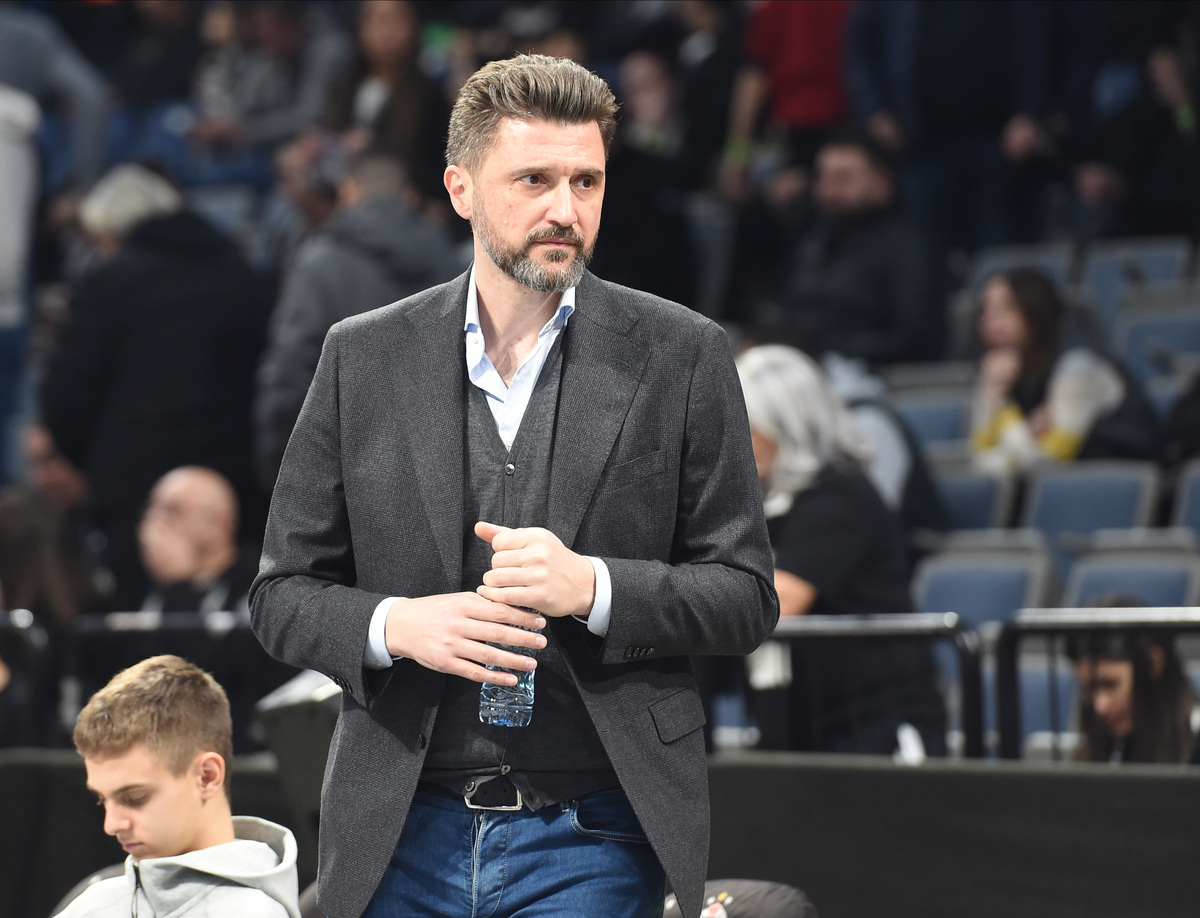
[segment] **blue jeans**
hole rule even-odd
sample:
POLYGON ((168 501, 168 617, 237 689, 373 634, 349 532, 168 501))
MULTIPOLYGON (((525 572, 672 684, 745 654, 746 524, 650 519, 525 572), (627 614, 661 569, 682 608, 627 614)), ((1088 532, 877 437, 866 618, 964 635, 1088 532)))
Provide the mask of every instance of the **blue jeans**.
POLYGON ((469 810, 461 800, 423 790, 416 792, 399 844, 363 918, 471 918, 591 916, 598 918, 662 918, 666 877, 622 789, 602 791, 536 811, 499 812, 469 810))

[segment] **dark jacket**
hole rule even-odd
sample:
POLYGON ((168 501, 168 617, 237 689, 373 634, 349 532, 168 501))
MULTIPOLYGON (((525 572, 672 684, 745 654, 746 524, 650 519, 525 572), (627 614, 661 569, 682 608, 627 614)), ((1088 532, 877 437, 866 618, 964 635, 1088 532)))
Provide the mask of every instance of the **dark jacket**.
POLYGON ((837 221, 823 220, 804 238, 798 248, 791 289, 794 318, 820 348, 878 363, 929 360, 941 357, 945 336, 944 306, 947 284, 943 258, 915 221, 896 210, 876 211, 837 221))
MULTIPOLYGON (((98 521, 119 520, 122 533, 108 532, 110 540, 120 538, 128 550, 142 503, 159 476, 181 465, 207 465, 229 478, 238 492, 248 524, 262 514, 251 465, 251 411, 254 372, 263 342, 270 300, 235 246, 195 214, 186 211, 143 221, 129 232, 115 256, 85 275, 72 301, 70 315, 42 386, 42 407, 45 423, 64 455, 83 470, 89 481, 91 510, 98 521)), ((135 545, 131 565, 137 570, 135 545)), ((141 593, 126 599, 140 602, 141 593)))
POLYGON ((389 304, 449 279, 462 270, 446 232, 422 219, 397 196, 386 196, 365 201, 335 217, 320 234, 303 244, 288 276, 272 319, 267 347, 257 377, 255 456, 259 478, 266 489, 272 488, 287 443, 316 368, 326 333, 338 320, 389 304))

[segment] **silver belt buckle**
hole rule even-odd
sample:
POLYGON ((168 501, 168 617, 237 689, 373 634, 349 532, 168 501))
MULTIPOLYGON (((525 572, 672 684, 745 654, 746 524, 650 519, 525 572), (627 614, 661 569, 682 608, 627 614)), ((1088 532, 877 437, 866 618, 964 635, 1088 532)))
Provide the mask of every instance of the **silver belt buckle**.
POLYGON ((466 806, 471 809, 483 811, 506 812, 515 812, 520 810, 523 804, 520 790, 514 784, 514 790, 516 793, 516 801, 514 805, 491 806, 484 806, 473 803, 470 797, 464 796, 463 799, 466 806))

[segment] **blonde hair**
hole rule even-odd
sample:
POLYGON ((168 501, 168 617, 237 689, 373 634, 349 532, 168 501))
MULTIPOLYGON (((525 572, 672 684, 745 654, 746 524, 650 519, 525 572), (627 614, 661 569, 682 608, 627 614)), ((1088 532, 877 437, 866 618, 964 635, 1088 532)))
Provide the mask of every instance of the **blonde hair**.
POLYGON ((451 114, 446 149, 447 165, 460 165, 470 172, 476 171, 492 147, 502 120, 543 121, 561 124, 582 124, 596 122, 600 130, 606 156, 616 128, 617 105, 614 94, 603 79, 572 60, 541 55, 518 55, 512 58, 488 63, 470 77, 460 91, 451 114))
MULTIPOLYGON (((73 735, 76 750, 86 758, 102 758, 122 755, 137 745, 144 745, 176 776, 183 774, 198 754, 211 751, 220 754, 228 765, 232 759, 232 729, 229 703, 222 687, 206 672, 176 655, 161 655, 146 659, 120 672, 103 688, 94 694, 78 716, 73 735)), ((227 766, 225 788, 227 795, 229 782, 227 766)))
POLYGON ((84 198, 80 205, 80 223, 87 232, 95 236, 106 235, 123 236, 137 224, 148 218, 173 213, 183 206, 183 197, 167 180, 151 170, 137 164, 127 164, 116 167, 106 174, 84 198))

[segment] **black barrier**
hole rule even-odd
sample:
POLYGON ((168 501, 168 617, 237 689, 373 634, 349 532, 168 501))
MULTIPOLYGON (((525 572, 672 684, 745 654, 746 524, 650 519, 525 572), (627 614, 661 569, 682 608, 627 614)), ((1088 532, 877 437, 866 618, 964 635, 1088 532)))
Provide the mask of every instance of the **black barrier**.
POLYGON ((965 757, 981 759, 984 755, 982 690, 979 637, 974 630, 964 627, 960 617, 953 612, 858 615, 808 615, 782 617, 772 637, 788 640, 858 640, 888 638, 921 638, 931 640, 947 640, 953 643, 958 657, 961 689, 961 714, 965 757))
POLYGON ((1056 637, 1072 633, 1114 631, 1147 631, 1171 634, 1200 630, 1200 608, 1078 608, 1021 610, 1012 620, 1003 623, 996 645, 997 722, 999 734, 999 753, 1001 758, 1016 759, 1021 756, 1021 719, 1018 670, 1020 643, 1029 636, 1056 637))
POLYGON ((708 768, 712 817, 709 876, 772 880, 803 888, 824 918, 1186 918, 1200 914, 1200 871, 1195 869, 1196 813, 1200 811, 1200 769, 1150 765, 1073 764, 931 759, 917 767, 894 764, 890 758, 749 751, 712 755, 708 768))

